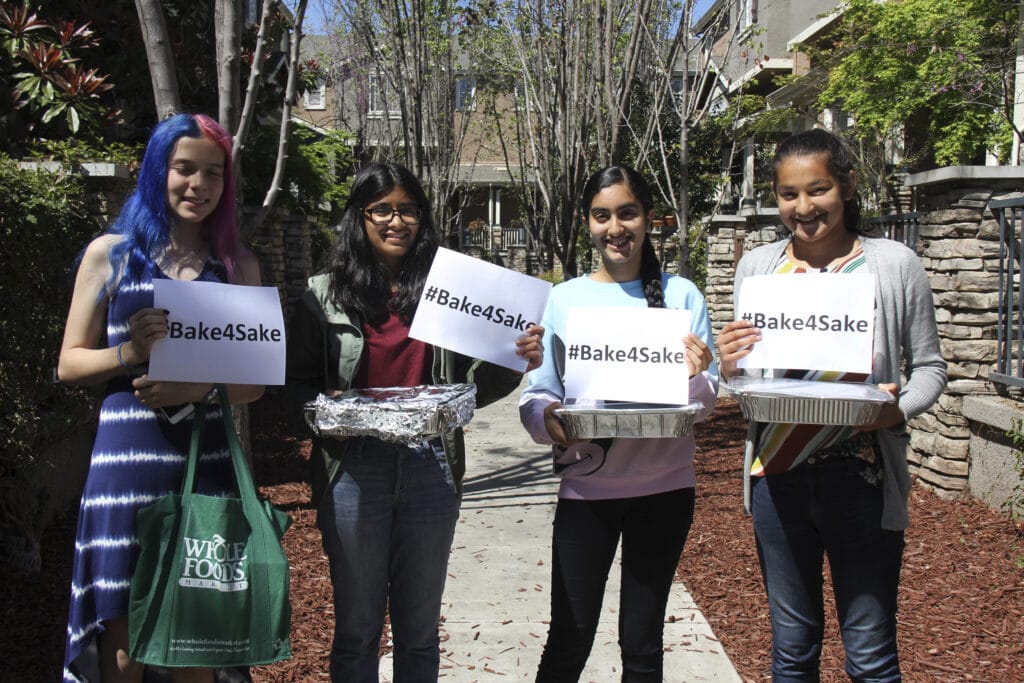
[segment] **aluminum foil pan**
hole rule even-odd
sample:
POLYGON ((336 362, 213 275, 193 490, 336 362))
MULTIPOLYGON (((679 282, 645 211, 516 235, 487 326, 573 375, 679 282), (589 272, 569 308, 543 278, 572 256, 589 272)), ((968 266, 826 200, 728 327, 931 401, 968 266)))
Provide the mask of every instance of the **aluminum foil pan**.
POLYGON ((628 403, 624 402, 603 406, 578 404, 562 406, 553 412, 560 419, 570 439, 586 439, 616 437, 621 438, 667 438, 684 436, 692 432, 696 415, 703 409, 703 404, 696 402, 683 406, 668 406, 660 404, 628 403))
POLYGON ((424 385, 408 387, 353 389, 331 397, 322 394, 305 405, 305 419, 314 432, 321 436, 337 437, 370 436, 391 442, 412 445, 420 443, 423 438, 451 431, 466 424, 472 419, 476 400, 476 388, 473 383, 445 385, 424 385))
POLYGON ((726 381, 726 388, 739 405, 743 414, 748 420, 762 422, 858 426, 869 424, 876 419, 884 404, 894 402, 895 398, 873 384, 854 382, 827 382, 781 378, 765 378, 738 376, 726 381))

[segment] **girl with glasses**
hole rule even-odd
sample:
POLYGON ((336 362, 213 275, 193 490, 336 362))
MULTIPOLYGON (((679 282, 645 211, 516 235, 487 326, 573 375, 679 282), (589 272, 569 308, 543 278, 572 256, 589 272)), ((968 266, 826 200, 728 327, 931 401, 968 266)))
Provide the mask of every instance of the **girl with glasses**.
MULTIPOLYGON (((329 563, 334 594, 335 630, 329 670, 334 683, 365 683, 378 681, 378 651, 386 610, 389 614, 394 647, 394 679, 420 682, 437 681, 439 666, 438 622, 449 554, 459 510, 465 455, 462 431, 456 430, 412 448, 370 437, 314 438, 312 458, 313 503, 329 563)), ((358 172, 354 180, 330 268, 311 279, 290 325, 287 376, 297 409, 320 393, 331 393, 353 388, 391 387, 475 382, 478 408, 503 397, 519 386, 521 373, 430 346, 407 336, 413 316, 438 245, 428 200, 417 178, 401 165, 374 163, 358 172)), ((540 328, 534 325, 517 341, 518 351, 533 369, 540 363, 540 328)))

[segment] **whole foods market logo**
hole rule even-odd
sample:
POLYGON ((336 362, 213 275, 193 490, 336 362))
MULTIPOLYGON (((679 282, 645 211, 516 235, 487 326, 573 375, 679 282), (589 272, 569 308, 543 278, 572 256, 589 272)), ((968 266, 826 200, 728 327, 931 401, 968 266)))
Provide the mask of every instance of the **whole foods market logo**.
POLYGON ((212 589, 227 592, 248 590, 245 562, 247 558, 244 543, 229 543, 219 535, 215 534, 210 540, 185 537, 185 554, 183 571, 179 582, 179 586, 212 589))

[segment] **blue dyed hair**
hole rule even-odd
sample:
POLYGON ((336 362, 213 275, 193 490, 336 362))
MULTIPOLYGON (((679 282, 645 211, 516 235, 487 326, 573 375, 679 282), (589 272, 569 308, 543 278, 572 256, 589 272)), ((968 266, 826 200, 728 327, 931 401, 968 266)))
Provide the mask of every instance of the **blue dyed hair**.
POLYGON ((124 236, 110 251, 113 274, 107 288, 112 288, 121 280, 137 284, 152 267, 154 256, 168 244, 173 220, 167 201, 167 181, 170 157, 179 139, 186 136, 193 138, 206 137, 215 143, 225 155, 223 194, 214 212, 203 222, 203 236, 209 244, 212 256, 224 263, 229 280, 233 280, 239 241, 238 230, 235 217, 236 207, 231 158, 231 137, 217 122, 205 115, 178 114, 159 123, 151 133, 139 172, 137 188, 129 197, 109 232, 124 236))

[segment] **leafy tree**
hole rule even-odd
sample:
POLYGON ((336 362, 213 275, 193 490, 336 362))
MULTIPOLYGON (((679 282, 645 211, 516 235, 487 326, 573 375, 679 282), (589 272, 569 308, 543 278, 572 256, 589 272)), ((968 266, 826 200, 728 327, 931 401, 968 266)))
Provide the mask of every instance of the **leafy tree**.
POLYGON ((68 268, 83 245, 100 229, 90 214, 81 182, 68 174, 19 169, 18 163, 0 154, 0 187, 4 188, 4 201, 0 203, 0 238, 5 246, 0 252, 0 267, 6 275, 0 281, 0 335, 4 340, 0 354, 0 477, 6 476, 33 461, 40 448, 89 411, 78 391, 66 389, 54 382, 53 374, 71 290, 68 268))
POLYGON ((856 136, 883 140, 902 127, 907 148, 905 158, 919 168, 933 160, 939 165, 976 163, 988 149, 997 152, 1002 160, 1008 156, 1012 134, 1015 48, 1018 37, 1018 3, 1007 0, 905 0, 879 3, 872 0, 850 0, 828 48, 810 53, 830 70, 817 102, 820 107, 839 106, 854 117, 856 136))
POLYGON ((105 95, 113 86, 97 68, 89 68, 82 64, 83 55, 98 45, 98 39, 88 22, 63 21, 40 15, 26 3, 4 2, 0 4, 0 93, 0 136, 6 151, 15 151, 30 137, 63 137, 98 128, 117 119, 119 112, 105 95))
MULTIPOLYGON (((354 164, 350 133, 334 130, 321 135, 299 124, 291 123, 289 129, 287 159, 285 169, 289 191, 282 193, 277 205, 284 210, 294 213, 316 216, 320 225, 331 225, 339 220, 344 203, 348 196, 354 164)), ((243 197, 246 205, 258 204, 269 182, 277 152, 277 133, 271 129, 260 128, 255 131, 247 159, 251 171, 244 176, 243 197)))

